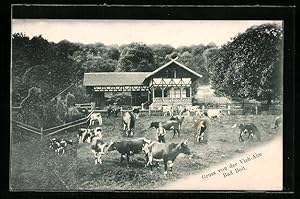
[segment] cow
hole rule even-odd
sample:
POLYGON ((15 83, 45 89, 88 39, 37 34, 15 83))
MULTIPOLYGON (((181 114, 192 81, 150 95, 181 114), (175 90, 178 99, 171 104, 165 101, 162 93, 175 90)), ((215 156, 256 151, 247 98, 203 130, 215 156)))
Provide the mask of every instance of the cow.
POLYGON ((159 161, 163 161, 164 165, 164 176, 167 176, 168 172, 168 166, 170 174, 172 174, 172 170, 176 157, 181 153, 188 154, 186 155, 191 155, 190 149, 189 148, 187 144, 187 139, 185 142, 184 140, 177 144, 175 143, 161 143, 155 142, 155 141, 149 144, 150 143, 145 143, 143 149, 144 153, 146 154, 147 160, 146 166, 150 164, 151 172, 152 174, 152 168, 155 163, 159 161))
POLYGON ((188 116, 190 116, 190 110, 188 106, 184 107, 180 106, 178 108, 178 114, 180 115, 184 115, 182 114, 187 113, 188 116))
POLYGON ((161 106, 161 109, 163 113, 163 116, 167 116, 169 114, 171 116, 173 116, 174 111, 172 106, 161 106))
POLYGON ((218 118, 219 123, 220 121, 220 117, 223 115, 225 115, 225 112, 221 109, 208 109, 208 110, 203 112, 202 116, 206 116, 212 119, 218 118))
POLYGON ((179 129, 181 129, 182 124, 185 118, 184 117, 180 115, 175 115, 177 116, 173 116, 169 119, 171 120, 175 120, 179 122, 179 129))
POLYGON ((104 151, 105 148, 108 147, 108 144, 103 141, 102 136, 96 135, 91 139, 91 149, 94 155, 95 161, 95 165, 100 164, 102 164, 102 156, 105 154, 104 151))
MULTIPOLYGON (((242 123, 238 126, 240 130, 239 140, 240 142, 244 142, 245 140, 243 139, 243 135, 249 134, 248 135, 247 139, 249 139, 251 136, 251 140, 253 140, 254 134, 260 142, 261 138, 261 135, 258 129, 255 124, 251 123, 242 123)), ((235 124, 231 127, 233 128, 237 127, 237 124, 235 124)))
POLYGON ((196 129, 194 137, 195 137, 195 141, 199 143, 206 143, 207 145, 208 139, 208 135, 209 123, 209 119, 207 118, 202 118, 199 120, 194 120, 194 128, 196 129))
POLYGON ((55 138, 54 138, 50 140, 49 145, 49 149, 53 149, 55 154, 60 154, 61 151, 63 155, 65 153, 65 149, 67 146, 68 145, 73 145, 73 141, 71 140, 66 140, 62 139, 58 140, 55 138))
POLYGON ((121 108, 120 108, 116 106, 112 106, 110 105, 107 110, 108 117, 109 119, 112 114, 113 114, 116 118, 121 111, 121 108))
POLYGON ((282 116, 279 116, 275 118, 273 127, 271 128, 275 130, 279 128, 280 125, 282 125, 282 116))
POLYGON ((78 133, 79 141, 77 142, 82 143, 86 142, 90 143, 93 136, 98 135, 102 137, 102 129, 101 127, 97 127, 95 128, 80 128, 78 133))
MULTIPOLYGON (((162 122, 162 127, 166 130, 171 131, 169 130, 173 130, 173 134, 174 133, 172 138, 174 138, 177 132, 179 138, 180 136, 180 122, 176 120, 170 120, 168 121, 162 122)), ((161 122, 152 122, 151 121, 149 129, 150 128, 155 127, 156 129, 159 128, 159 123, 161 122)))
POLYGON ((138 119, 139 118, 139 114, 140 112, 139 108, 135 108, 131 111, 135 114, 135 118, 138 119))
POLYGON ((95 113, 91 114, 89 122, 89 126, 101 126, 102 124, 102 118, 101 113, 95 113))
POLYGON ((84 137, 85 139, 86 140, 85 136, 86 138, 86 134, 90 131, 89 130, 88 128, 80 128, 78 131, 78 135, 77 136, 79 140, 78 142, 81 143, 85 142, 83 141, 84 137))
POLYGON ((142 150, 143 147, 147 142, 148 144, 152 141, 144 137, 139 137, 141 138, 133 138, 125 140, 115 141, 110 143, 108 147, 107 151, 112 151, 117 150, 121 155, 120 163, 122 164, 124 160, 125 156, 127 159, 128 165, 129 163, 129 156, 136 154, 139 154, 142 150))
POLYGON ((123 115, 122 122, 123 120, 123 130, 128 137, 133 136, 134 134, 133 130, 135 126, 135 119, 136 121, 134 114, 131 112, 125 112, 123 115))

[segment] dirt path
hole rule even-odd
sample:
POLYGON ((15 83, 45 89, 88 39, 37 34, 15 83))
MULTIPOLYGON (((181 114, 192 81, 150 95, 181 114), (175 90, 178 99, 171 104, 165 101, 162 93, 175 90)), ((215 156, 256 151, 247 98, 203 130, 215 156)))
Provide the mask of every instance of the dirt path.
POLYGON ((189 176, 168 184, 158 189, 171 190, 282 190, 282 159, 283 155, 282 150, 282 135, 277 135, 274 140, 266 145, 257 147, 244 154, 240 155, 225 162, 209 168, 195 175, 189 176), (226 173, 230 174, 230 170, 232 170, 232 174, 224 177, 223 173, 217 170, 226 167, 227 167, 226 173), (244 159, 248 157, 252 159, 243 164, 239 160, 244 159), (238 163, 235 167, 229 169, 229 164, 238 163), (236 167, 242 170, 240 172, 236 173, 236 167), (245 170, 241 169, 244 165, 245 170), (214 172, 215 170, 215 174, 211 175, 214 172), (253 157, 254 154, 256 158, 253 157))

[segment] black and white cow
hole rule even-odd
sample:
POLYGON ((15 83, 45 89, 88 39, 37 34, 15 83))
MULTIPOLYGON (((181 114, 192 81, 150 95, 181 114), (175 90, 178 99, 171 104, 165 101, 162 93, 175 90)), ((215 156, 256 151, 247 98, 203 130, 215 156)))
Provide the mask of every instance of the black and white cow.
POLYGON ((187 139, 186 141, 182 141, 178 144, 174 143, 163 143, 153 142, 149 144, 148 143, 144 144, 143 151, 145 152, 147 159, 148 160, 146 165, 150 165, 151 171, 152 173, 152 167, 160 161, 164 162, 164 175, 166 176, 168 172, 168 167, 169 169, 170 174, 172 174, 172 170, 174 163, 175 160, 180 153, 191 155, 190 149, 189 148, 187 144, 187 139))
POLYGON ((107 110, 108 117, 109 119, 111 115, 114 115, 116 118, 121 111, 121 108, 120 108, 116 106, 109 106, 107 110))
POLYGON ((94 155, 95 160, 95 164, 102 164, 102 156, 105 155, 104 149, 109 145, 103 141, 102 136, 96 135, 93 138, 92 136, 91 143, 91 149, 94 155))
POLYGON ((123 123, 123 131, 125 132, 126 136, 131 137, 134 135, 134 131, 133 131, 134 129, 136 120, 134 114, 131 112, 125 112, 123 115, 122 119, 123 123))
POLYGON ((140 110, 139 108, 133 108, 132 112, 135 114, 135 118, 138 119, 139 118, 140 110))
POLYGON ((208 139, 208 135, 209 123, 209 119, 203 118, 199 119, 201 120, 196 120, 192 121, 194 122, 194 128, 196 129, 194 137, 195 137, 195 141, 199 143, 206 143, 207 145, 208 139))
MULTIPOLYGON (((259 141, 261 140, 261 136, 260 132, 256 126, 255 124, 251 123, 242 123, 238 126, 240 130, 239 140, 240 142, 244 142, 243 136, 248 134, 248 135, 247 139, 251 138, 252 141, 254 136, 256 136, 259 141)), ((235 124, 231 127, 233 128, 237 127, 237 124, 235 124)))
POLYGON ((59 140, 55 138, 52 138, 49 143, 49 149, 55 150, 54 151, 54 153, 57 154, 63 154, 65 153, 65 149, 68 145, 72 145, 73 143, 73 141, 72 140, 68 140, 60 139, 59 140))
POLYGON ((102 122, 103 124, 101 113, 93 113, 90 117, 89 126, 102 126, 102 122))
POLYGON ((91 138, 96 135, 98 135, 102 137, 102 129, 101 127, 98 127, 94 128, 80 128, 78 132, 78 135, 79 141, 77 142, 82 143, 86 142, 90 143, 91 142, 91 138))

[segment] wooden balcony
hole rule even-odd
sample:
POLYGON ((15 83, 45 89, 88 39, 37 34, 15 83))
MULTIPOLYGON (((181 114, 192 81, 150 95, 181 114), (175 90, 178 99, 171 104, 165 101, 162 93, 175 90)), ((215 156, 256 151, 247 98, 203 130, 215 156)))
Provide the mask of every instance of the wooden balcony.
POLYGON ((163 102, 167 103, 171 102, 169 103, 176 102, 191 102, 192 99, 190 97, 180 98, 175 98, 163 97, 165 98, 158 97, 160 98, 156 97, 153 99, 153 103, 163 103, 163 102))

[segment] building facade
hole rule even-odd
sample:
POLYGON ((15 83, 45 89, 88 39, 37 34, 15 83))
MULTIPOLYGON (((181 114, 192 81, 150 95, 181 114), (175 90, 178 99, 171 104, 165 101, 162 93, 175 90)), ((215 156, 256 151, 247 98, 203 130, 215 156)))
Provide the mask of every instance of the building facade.
POLYGON ((175 60, 177 59, 173 59, 153 72, 109 72, 89 73, 85 73, 83 84, 86 88, 87 92, 93 96, 95 100, 96 106, 105 105, 105 93, 126 92, 130 93, 132 106, 140 106, 142 103, 154 109, 162 106, 163 105, 192 105, 192 83, 197 79, 202 77, 201 75, 192 70, 180 63, 175 60))

